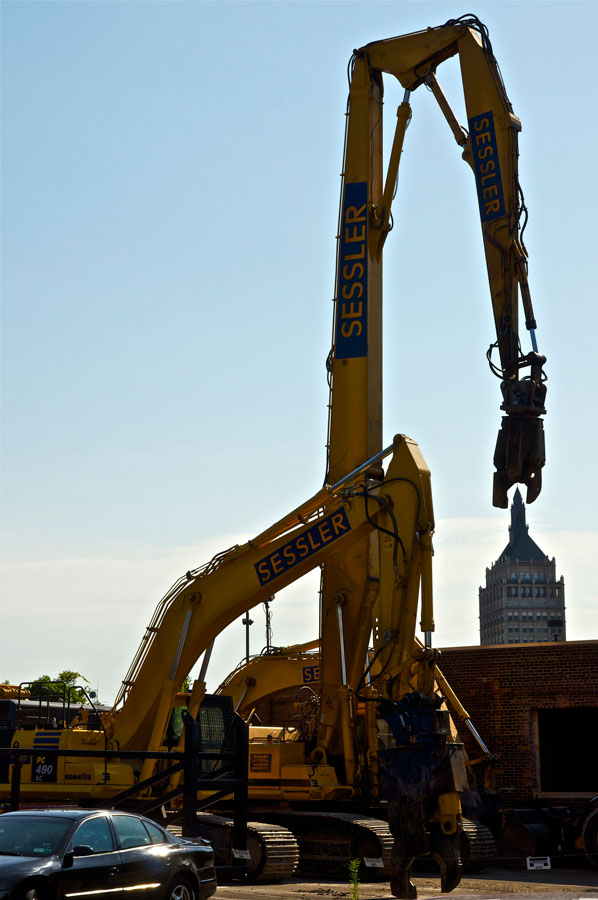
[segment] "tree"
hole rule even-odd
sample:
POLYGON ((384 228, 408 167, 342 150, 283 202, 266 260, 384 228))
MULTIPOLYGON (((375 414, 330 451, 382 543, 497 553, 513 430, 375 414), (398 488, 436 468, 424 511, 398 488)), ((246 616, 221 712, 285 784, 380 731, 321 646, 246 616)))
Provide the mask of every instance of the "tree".
POLYGON ((69 669, 61 671, 54 679, 47 675, 43 675, 34 680, 30 687, 31 699, 49 699, 53 698, 60 699, 64 698, 71 703, 88 703, 85 692, 90 682, 80 673, 69 669))

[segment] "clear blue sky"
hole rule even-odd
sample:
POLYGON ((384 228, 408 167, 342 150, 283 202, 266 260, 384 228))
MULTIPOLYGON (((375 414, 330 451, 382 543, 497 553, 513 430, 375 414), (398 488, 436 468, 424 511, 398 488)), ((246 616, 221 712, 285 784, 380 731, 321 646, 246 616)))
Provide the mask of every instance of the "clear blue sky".
MULTIPOLYGON (((320 487, 324 471, 327 389, 324 363, 330 344, 336 227, 349 56, 354 47, 473 12, 486 22, 515 112, 522 118, 520 176, 530 214, 526 235, 540 348, 548 357, 547 462, 542 496, 527 510, 531 534, 565 577, 569 639, 598 638, 597 486, 594 469, 597 435, 595 237, 596 177, 595 52, 598 5, 590 3, 303 2, 33 3, 2 3, 2 350, 3 597, 0 678, 18 681, 67 667, 80 670, 112 700, 157 601, 181 573, 206 561, 215 552, 254 535, 320 487)), ((431 95, 421 88, 412 97, 414 116, 406 141, 392 232, 385 249, 385 440, 400 431, 416 437, 432 469, 436 509, 436 641, 440 646, 478 643, 477 588, 507 541, 508 513, 491 508, 492 453, 500 419, 498 385, 484 361, 493 330, 473 179, 431 95)), ((317 605, 313 578, 274 602, 274 642, 280 644, 316 636, 317 605)), ((243 627, 237 622, 216 646, 211 688, 244 654, 243 627)), ((458 113, 462 108, 457 65, 448 61, 437 74, 458 113)), ((399 89, 387 86, 387 133, 391 131, 399 89)), ((262 612, 256 609, 252 651, 265 644, 262 612)))

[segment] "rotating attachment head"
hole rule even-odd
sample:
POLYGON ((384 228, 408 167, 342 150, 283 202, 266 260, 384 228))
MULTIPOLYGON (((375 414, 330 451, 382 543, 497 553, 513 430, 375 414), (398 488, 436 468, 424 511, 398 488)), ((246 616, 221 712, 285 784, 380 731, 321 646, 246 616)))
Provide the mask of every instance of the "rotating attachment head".
POLYGON ((545 463, 545 450, 543 422, 538 416, 508 415, 502 418, 501 428, 498 435, 494 457, 494 464, 497 470, 494 475, 493 494, 493 506, 501 508, 508 508, 508 498, 507 493, 510 487, 517 483, 524 483, 527 487, 527 503, 532 503, 540 494, 542 483, 542 468, 545 463))

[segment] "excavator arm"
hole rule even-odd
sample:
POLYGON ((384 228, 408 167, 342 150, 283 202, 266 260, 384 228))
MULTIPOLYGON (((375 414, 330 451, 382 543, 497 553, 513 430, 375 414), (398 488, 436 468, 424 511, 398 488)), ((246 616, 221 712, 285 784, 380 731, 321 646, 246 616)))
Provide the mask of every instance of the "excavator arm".
POLYGON ((501 379, 505 417, 495 456, 494 505, 507 507, 507 488, 519 481, 528 485, 527 501, 532 502, 540 492, 544 452, 541 416, 545 411, 544 358, 537 352, 536 327, 527 274, 527 256, 522 236, 528 216, 518 178, 518 133, 522 127, 509 101, 485 26, 474 16, 464 16, 443 26, 369 44, 354 52, 351 62, 337 256, 333 345, 328 361, 331 387, 327 469, 332 482, 349 471, 363 459, 372 457, 381 448, 382 410, 382 249, 392 225, 391 211, 406 130, 412 115, 409 94, 425 84, 435 96, 467 163, 474 170, 496 335, 488 356, 496 347, 500 361, 490 366, 501 379), (405 89, 404 101, 398 107, 396 128, 386 175, 382 166, 383 74, 394 75, 405 89), (460 126, 435 76, 438 65, 457 54, 459 58, 469 128, 460 126), (522 353, 519 335, 519 301, 520 297, 532 346, 530 353, 522 353))
MULTIPOLYGON (((373 531, 381 528, 387 539, 390 562, 400 580, 405 580, 410 559, 419 554, 419 545, 430 527, 426 511, 418 501, 419 485, 415 494, 412 485, 415 480, 429 481, 429 471, 415 442, 398 435, 391 446, 332 487, 327 487, 257 537, 218 556, 202 568, 188 573, 176 583, 159 604, 124 681, 112 713, 112 739, 120 749, 158 749, 161 745, 177 691, 194 664, 226 626, 239 616, 336 554, 342 553, 373 531), (365 471, 373 464, 380 464, 391 452, 392 457, 383 481, 372 486, 365 471)), ((419 582, 412 594, 416 608, 418 603, 419 582)))
POLYGON ((370 44, 356 52, 356 58, 371 69, 372 80, 378 83, 381 72, 394 75, 406 90, 405 100, 399 109, 394 145, 382 202, 372 204, 371 222, 379 231, 379 253, 390 226, 390 207, 406 125, 410 115, 408 94, 422 85, 430 87, 458 143, 463 149, 463 158, 474 170, 497 340, 491 345, 488 355, 492 370, 501 378, 503 420, 496 447, 493 505, 507 508, 507 491, 516 481, 527 485, 527 502, 532 502, 541 491, 541 472, 545 459, 542 419, 546 389, 543 367, 546 360, 537 350, 536 327, 527 275, 527 256, 522 238, 527 213, 518 177, 518 135, 522 125, 511 107, 485 26, 474 16, 465 16, 442 27, 370 44), (454 54, 459 57, 468 123, 467 130, 459 125, 436 79, 437 66, 454 54), (532 350, 523 354, 519 338, 519 302, 520 298, 525 316, 525 326, 530 333, 532 350), (499 364, 490 359, 494 348, 498 350, 499 364))
MULTIPOLYGON (((526 483, 528 503, 539 494, 545 456, 542 418, 545 394, 544 357, 537 352, 534 317, 527 277, 527 260, 522 235, 526 214, 518 176, 518 133, 521 127, 509 101, 485 26, 472 15, 440 27, 371 43, 354 52, 351 61, 338 235, 332 348, 327 363, 330 386, 326 481, 333 484, 365 459, 374 457, 382 447, 382 258, 385 241, 392 226, 392 209, 404 139, 411 116, 410 94, 425 84, 432 92, 475 176, 496 336, 487 354, 492 370, 501 379, 503 420, 495 448, 494 505, 507 508, 507 489, 516 482, 526 483), (469 128, 460 126, 437 80, 436 71, 444 61, 459 56, 469 128), (405 89, 404 101, 398 107, 395 133, 386 173, 384 169, 382 146, 384 75, 395 76, 405 89), (519 297, 522 302, 533 350, 523 355, 519 341, 519 297), (498 362, 492 359, 492 350, 498 350, 498 362)), ((330 714, 320 725, 320 744, 333 750, 338 747, 339 684, 343 682, 337 646, 339 604, 342 608, 345 639, 354 648, 357 661, 348 680, 354 690, 366 654, 368 637, 362 623, 369 620, 378 600, 380 580, 371 561, 379 559, 378 534, 374 532, 324 564, 321 588, 321 694, 330 714)), ((373 469, 369 474, 375 478, 381 475, 373 469)))

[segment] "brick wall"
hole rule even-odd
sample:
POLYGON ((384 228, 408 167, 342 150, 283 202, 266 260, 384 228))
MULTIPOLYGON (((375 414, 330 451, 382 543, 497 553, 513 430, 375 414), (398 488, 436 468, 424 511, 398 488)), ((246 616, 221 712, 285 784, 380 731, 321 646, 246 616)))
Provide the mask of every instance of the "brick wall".
MULTIPOLYGON (((443 649, 439 667, 472 718, 472 722, 491 751, 501 758, 496 772, 497 784, 506 802, 519 803, 528 801, 539 794, 540 786, 540 762, 538 742, 538 711, 582 707, 598 709, 598 640, 562 643, 452 648, 443 649)), ((467 732, 463 737, 469 752, 479 755, 467 732)), ((598 794, 598 776, 595 783, 582 789, 598 794)))

